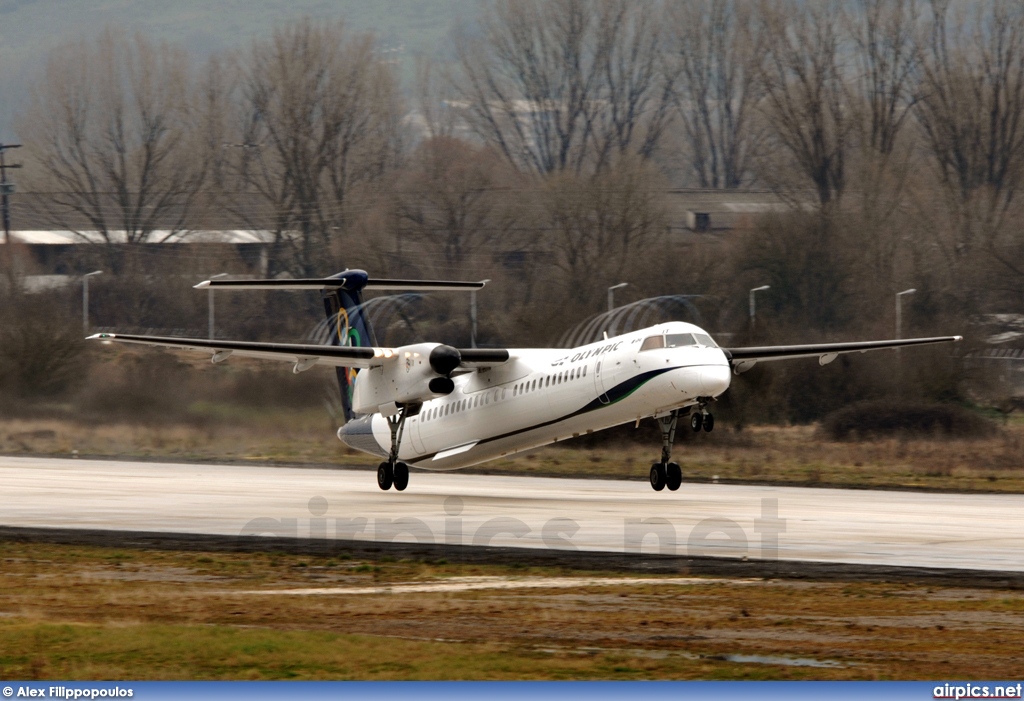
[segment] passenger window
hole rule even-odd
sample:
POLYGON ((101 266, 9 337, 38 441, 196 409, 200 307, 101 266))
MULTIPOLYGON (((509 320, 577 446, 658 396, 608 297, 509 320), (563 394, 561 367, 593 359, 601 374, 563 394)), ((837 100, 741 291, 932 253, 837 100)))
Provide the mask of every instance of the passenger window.
POLYGON ((647 337, 643 342, 639 350, 641 352, 654 349, 665 348, 665 338, 661 335, 647 337))
POLYGON ((687 333, 681 334, 670 334, 666 336, 666 347, 671 348, 696 345, 693 334, 687 333))

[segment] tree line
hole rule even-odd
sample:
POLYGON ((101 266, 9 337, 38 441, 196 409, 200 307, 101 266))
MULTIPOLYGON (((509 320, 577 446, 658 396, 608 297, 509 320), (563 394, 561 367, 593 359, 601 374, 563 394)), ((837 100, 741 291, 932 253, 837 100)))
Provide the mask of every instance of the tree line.
MULTIPOLYGON (((891 335, 893 293, 914 286, 905 314, 914 332, 961 332, 993 313, 1018 311, 1024 287, 1024 242, 1018 216, 1024 152, 1024 7, 1008 0, 961 3, 933 0, 632 2, 628 0, 498 0, 485 6, 471 27, 454 32, 449 61, 418 59, 413 84, 404 86, 374 37, 337 22, 299 20, 198 66, 182 48, 114 30, 55 49, 18 124, 26 165, 21 185, 46 203, 31 215, 57 228, 97 232, 102 241, 132 245, 199 229, 257 229, 270 234, 269 274, 308 277, 361 266, 380 276, 490 278, 495 281, 480 299, 484 339, 494 343, 545 343, 586 314, 601 311, 606 287, 627 279, 633 297, 699 292, 706 326, 739 341, 753 337, 746 313, 746 290, 769 283, 759 302, 758 339, 831 338, 851 333, 891 335), (669 233, 679 224, 670 189, 769 190, 781 203, 732 235, 697 240, 669 233)), ((434 314, 456 341, 468 333, 452 302, 439 302, 434 314)), ((237 302, 232 324, 267 317, 264 303, 237 302)), ((109 317, 146 325, 137 309, 111 309, 109 317)), ((129 277, 133 262, 121 252, 106 264, 129 277)), ((112 308, 126 296, 108 281, 112 308)))

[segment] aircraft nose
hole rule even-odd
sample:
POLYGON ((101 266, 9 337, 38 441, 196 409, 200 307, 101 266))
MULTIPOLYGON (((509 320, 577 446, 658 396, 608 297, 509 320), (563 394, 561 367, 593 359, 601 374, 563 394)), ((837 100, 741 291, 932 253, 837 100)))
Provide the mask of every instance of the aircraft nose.
POLYGON ((700 376, 700 383, 705 396, 718 396, 727 390, 730 384, 731 378, 730 368, 726 365, 721 366, 706 366, 701 369, 700 376))

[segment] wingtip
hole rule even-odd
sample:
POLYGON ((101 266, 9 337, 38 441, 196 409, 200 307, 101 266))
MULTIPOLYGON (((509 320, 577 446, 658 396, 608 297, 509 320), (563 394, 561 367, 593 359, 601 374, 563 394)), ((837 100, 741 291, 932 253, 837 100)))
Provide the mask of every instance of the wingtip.
POLYGON ((954 342, 959 342, 963 340, 963 336, 959 335, 956 335, 952 337, 954 342))
POLYGON ((85 340, 97 340, 110 339, 115 337, 114 334, 104 333, 98 333, 88 336, 87 336, 85 340))
POLYGON ((211 281, 210 280, 206 280, 199 283, 192 288, 197 289, 204 289, 210 287, 211 283, 211 281))

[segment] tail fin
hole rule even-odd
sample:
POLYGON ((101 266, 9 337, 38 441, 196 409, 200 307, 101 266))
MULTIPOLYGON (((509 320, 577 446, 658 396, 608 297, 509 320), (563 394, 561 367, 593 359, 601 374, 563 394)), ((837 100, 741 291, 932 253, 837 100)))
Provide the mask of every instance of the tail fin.
MULTIPOLYGON (((359 270, 351 270, 331 276, 329 280, 344 280, 344 284, 340 286, 322 288, 322 297, 326 314, 331 327, 329 345, 348 346, 376 346, 376 340, 369 320, 365 314, 362 302, 362 291, 366 286, 368 276, 366 272, 359 270)), ((346 422, 353 420, 356 416, 352 408, 352 394, 358 369, 337 367, 336 371, 341 395, 342 407, 346 422)))
MULTIPOLYGON (((201 289, 210 288, 244 290, 264 289, 281 290, 320 290, 327 318, 331 326, 329 345, 346 346, 376 346, 377 342, 362 302, 362 290, 369 289, 412 291, 472 291, 482 288, 486 282, 463 282, 371 279, 366 271, 354 269, 341 272, 327 278, 317 279, 227 280, 219 279, 204 281, 194 287, 201 289)), ((346 422, 357 417, 352 409, 352 397, 357 369, 336 368, 346 422)))

